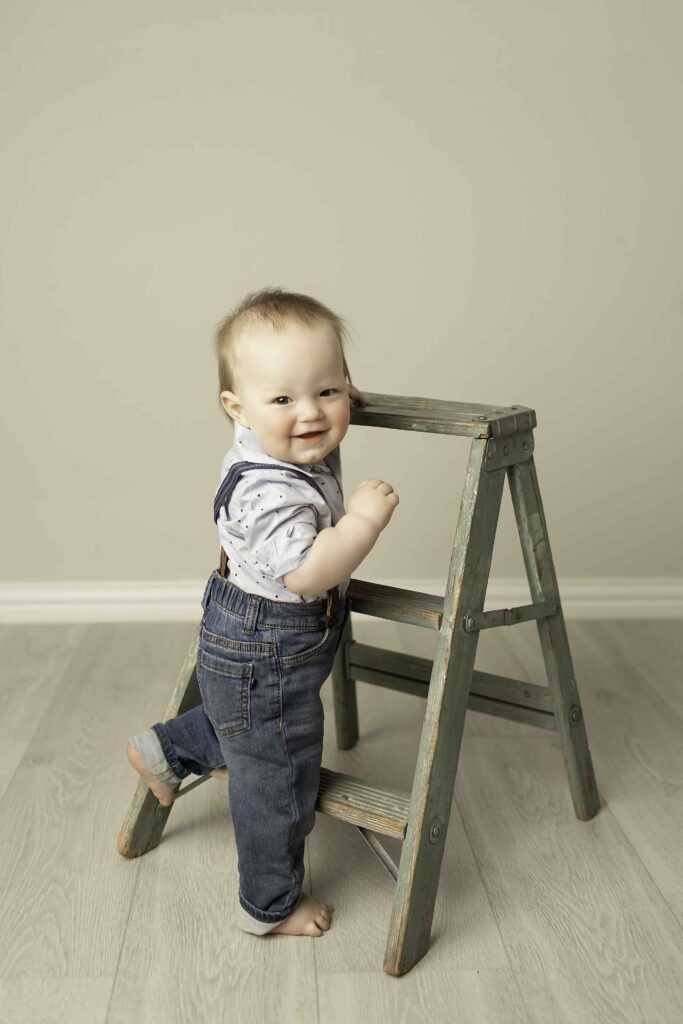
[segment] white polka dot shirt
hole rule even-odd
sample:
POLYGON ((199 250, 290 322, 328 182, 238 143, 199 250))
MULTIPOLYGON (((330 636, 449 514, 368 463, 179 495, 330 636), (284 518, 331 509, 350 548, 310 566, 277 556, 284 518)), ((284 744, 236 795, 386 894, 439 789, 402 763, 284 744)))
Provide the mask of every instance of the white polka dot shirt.
MULTIPOLYGON (((250 429, 234 420, 234 444, 224 458, 221 473, 221 483, 235 463, 243 461, 267 464, 268 468, 246 470, 236 484, 226 507, 220 507, 217 523, 220 541, 228 556, 228 577, 233 584, 248 592, 274 600, 308 603, 327 597, 326 592, 315 595, 297 595, 285 586, 283 577, 303 562, 318 533, 323 529, 334 525, 345 515, 340 450, 338 445, 323 461, 304 466, 280 461, 267 454, 250 429), (316 482, 325 499, 316 488, 294 473, 292 469, 302 472, 316 482)), ((350 577, 338 583, 340 594, 345 595, 350 577)))

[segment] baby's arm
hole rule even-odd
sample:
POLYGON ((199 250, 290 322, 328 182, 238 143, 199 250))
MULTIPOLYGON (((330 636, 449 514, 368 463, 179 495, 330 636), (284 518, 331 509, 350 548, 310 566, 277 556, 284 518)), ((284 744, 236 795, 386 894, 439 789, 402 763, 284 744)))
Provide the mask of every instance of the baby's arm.
POLYGON ((314 595, 329 589, 348 577, 364 559, 373 547, 382 531, 386 526, 399 502, 399 497, 388 483, 378 480, 362 481, 356 488, 349 501, 347 514, 342 517, 335 526, 326 528, 318 534, 303 563, 284 577, 285 586, 293 592, 302 595, 314 595))

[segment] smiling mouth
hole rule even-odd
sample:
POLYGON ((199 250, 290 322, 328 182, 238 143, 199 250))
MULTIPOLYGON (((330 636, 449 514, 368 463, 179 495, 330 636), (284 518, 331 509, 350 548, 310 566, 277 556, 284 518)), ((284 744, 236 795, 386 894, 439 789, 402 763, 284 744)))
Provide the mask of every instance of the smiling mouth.
POLYGON ((326 432, 321 430, 321 431, 310 432, 294 436, 305 439, 309 439, 321 436, 326 432))

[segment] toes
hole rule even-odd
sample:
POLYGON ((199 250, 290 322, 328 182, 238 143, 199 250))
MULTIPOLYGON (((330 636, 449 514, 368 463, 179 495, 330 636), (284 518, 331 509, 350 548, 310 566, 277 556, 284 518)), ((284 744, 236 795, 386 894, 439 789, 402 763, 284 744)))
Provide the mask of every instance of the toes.
POLYGON ((331 919, 333 907, 329 904, 324 902, 320 902, 318 912, 315 916, 315 921, 317 925, 325 931, 329 929, 331 924, 331 919))

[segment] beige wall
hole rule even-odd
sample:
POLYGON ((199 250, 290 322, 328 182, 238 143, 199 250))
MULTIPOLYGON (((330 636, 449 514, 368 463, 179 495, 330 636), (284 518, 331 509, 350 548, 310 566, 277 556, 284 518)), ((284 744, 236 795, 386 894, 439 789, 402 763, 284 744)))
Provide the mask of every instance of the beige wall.
MULTIPOLYGON (((1 84, 3 158, 1 282, 2 344, 3 581, 197 580, 217 562, 212 500, 232 429, 217 405, 211 335, 215 324, 246 291, 269 284, 312 293, 348 319, 354 337, 347 354, 356 384, 370 391, 529 406, 537 409, 536 460, 558 573, 575 577, 681 577, 681 382, 682 148, 680 139, 683 9, 678 2, 494 0, 390 2, 140 3, 12 3, 3 4, 1 84)), ((364 566, 367 577, 442 577, 457 518, 467 441, 352 427, 342 447, 347 498, 356 482, 373 475, 390 481, 402 498, 399 510, 364 566)), ((492 574, 511 577, 524 573, 507 492, 492 574)))

